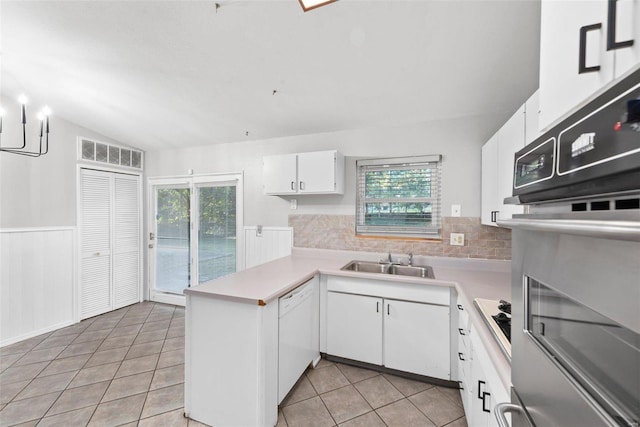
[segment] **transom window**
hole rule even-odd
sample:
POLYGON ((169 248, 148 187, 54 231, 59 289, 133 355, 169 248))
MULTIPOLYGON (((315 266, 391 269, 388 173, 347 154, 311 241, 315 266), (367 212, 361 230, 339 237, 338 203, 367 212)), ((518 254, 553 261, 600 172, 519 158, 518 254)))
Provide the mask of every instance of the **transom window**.
POLYGON ((360 160, 356 162, 357 172, 357 190, 356 235, 374 235, 412 237, 425 237, 438 238, 440 234, 440 177, 441 155, 360 160))

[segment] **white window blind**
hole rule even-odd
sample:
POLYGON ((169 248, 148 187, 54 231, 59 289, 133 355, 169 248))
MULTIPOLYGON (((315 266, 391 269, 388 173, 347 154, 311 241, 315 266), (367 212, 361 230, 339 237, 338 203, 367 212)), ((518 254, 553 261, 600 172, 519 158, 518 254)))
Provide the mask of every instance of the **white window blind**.
POLYGON ((373 235, 415 237, 439 237, 441 224, 441 188, 440 184, 441 166, 441 155, 436 155, 425 156, 361 160, 357 161, 357 186, 356 235, 373 235))

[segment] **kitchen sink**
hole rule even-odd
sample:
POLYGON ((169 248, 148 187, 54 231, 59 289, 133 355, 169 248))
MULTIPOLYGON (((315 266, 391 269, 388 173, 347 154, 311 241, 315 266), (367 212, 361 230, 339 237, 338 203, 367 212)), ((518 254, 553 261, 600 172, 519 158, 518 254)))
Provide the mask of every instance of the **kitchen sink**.
POLYGON ((384 263, 368 261, 352 261, 340 269, 342 270, 347 271, 353 271, 369 273, 387 274, 434 279, 433 269, 429 266, 401 265, 389 263, 384 263))

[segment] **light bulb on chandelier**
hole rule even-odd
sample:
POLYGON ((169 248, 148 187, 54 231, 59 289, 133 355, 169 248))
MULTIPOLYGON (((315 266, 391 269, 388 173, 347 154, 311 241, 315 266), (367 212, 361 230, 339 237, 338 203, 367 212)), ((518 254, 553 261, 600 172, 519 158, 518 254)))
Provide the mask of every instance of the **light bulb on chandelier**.
POLYGON ((51 111, 49 107, 45 106, 42 111, 38 113, 36 117, 40 121, 39 132, 39 151, 31 151, 27 150, 27 133, 26 128, 27 120, 26 105, 28 101, 27 97, 23 94, 19 96, 18 101, 21 105, 21 115, 20 122, 22 126, 22 145, 13 147, 2 146, 3 117, 6 111, 0 106, 0 151, 15 154, 33 157, 38 157, 48 153, 49 143, 49 135, 50 129, 49 122, 49 118, 51 111))

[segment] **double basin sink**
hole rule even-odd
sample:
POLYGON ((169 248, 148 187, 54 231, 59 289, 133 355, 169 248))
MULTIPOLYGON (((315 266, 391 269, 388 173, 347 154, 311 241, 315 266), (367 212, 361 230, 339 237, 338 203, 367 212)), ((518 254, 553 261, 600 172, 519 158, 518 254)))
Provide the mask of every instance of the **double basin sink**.
POLYGON ((352 261, 340 269, 342 270, 347 271, 354 271, 368 273, 386 274, 404 276, 414 277, 435 279, 432 268, 428 266, 402 265, 391 263, 387 263, 367 261, 352 261))

